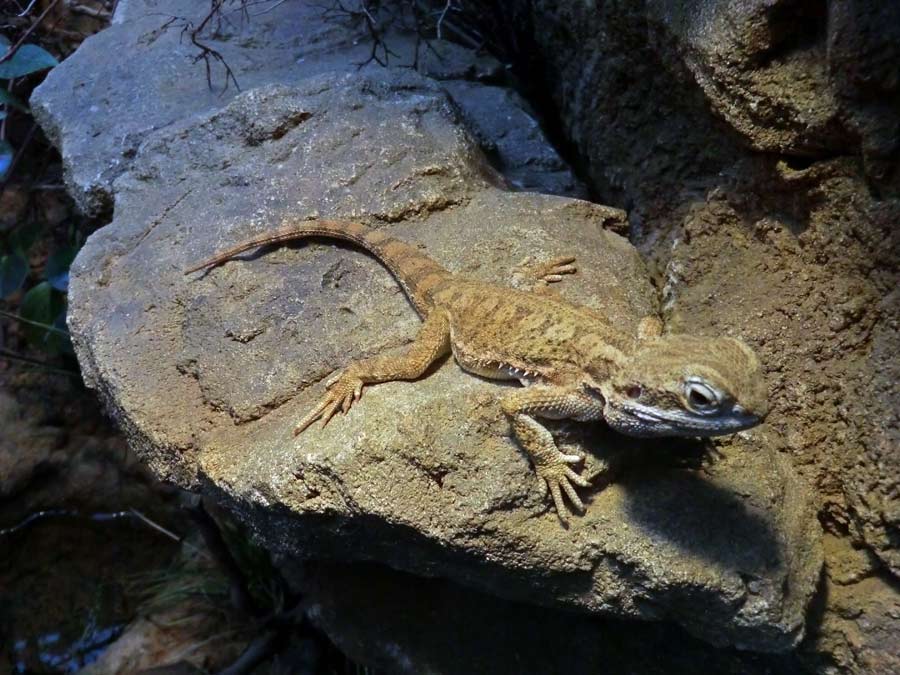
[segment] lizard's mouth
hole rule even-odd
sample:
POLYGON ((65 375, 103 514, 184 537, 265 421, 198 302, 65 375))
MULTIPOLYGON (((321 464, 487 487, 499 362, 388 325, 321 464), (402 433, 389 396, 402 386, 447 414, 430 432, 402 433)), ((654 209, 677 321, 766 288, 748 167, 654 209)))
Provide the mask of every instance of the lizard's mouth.
POLYGON ((762 418, 743 409, 736 405, 728 410, 719 412, 714 415, 700 415, 683 410, 666 410, 652 407, 629 401, 619 401, 616 405, 609 401, 603 415, 611 427, 624 434, 642 437, 668 436, 707 437, 730 434, 755 426, 761 422, 762 418))

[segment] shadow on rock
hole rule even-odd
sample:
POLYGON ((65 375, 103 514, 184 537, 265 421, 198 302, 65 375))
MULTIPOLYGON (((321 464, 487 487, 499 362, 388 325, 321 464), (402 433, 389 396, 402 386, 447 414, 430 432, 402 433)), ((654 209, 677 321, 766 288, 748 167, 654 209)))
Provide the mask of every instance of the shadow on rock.
MULTIPOLYGON (((764 480, 755 481, 754 468, 765 470, 766 461, 763 455, 744 456, 738 461, 726 455, 698 471, 672 467, 671 454, 640 447, 626 463, 617 482, 624 488, 624 511, 631 523, 655 541, 674 546, 682 553, 700 558, 717 566, 750 574, 760 574, 784 563, 774 514, 763 505, 770 491, 764 480)), ((676 441, 679 459, 691 464, 711 446, 694 442, 676 441)))

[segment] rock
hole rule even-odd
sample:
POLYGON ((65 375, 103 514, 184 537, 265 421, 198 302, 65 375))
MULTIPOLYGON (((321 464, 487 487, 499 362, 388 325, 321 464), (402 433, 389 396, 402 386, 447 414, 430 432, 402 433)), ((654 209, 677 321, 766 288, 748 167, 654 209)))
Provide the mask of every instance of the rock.
MULTIPOLYGON (((504 598, 607 616, 675 621, 706 642, 762 651, 784 651, 797 644, 821 565, 820 533, 808 491, 783 455, 790 446, 772 428, 755 429, 720 445, 721 459, 707 468, 672 466, 674 458, 698 449, 684 442, 640 443, 614 435, 601 425, 560 425, 556 431, 563 448, 587 450, 589 474, 611 466, 614 484, 590 491, 588 513, 564 530, 537 491, 534 473, 511 439, 497 402, 503 387, 465 374, 449 359, 422 381, 373 386, 348 416, 294 439, 290 429, 322 392, 322 379, 354 358, 402 345, 413 335, 418 319, 386 272, 368 257, 333 245, 309 244, 246 257, 203 275, 185 277, 181 270, 226 245, 271 228, 286 216, 331 216, 358 219, 419 244, 450 269, 491 281, 505 281, 524 255, 578 254, 581 274, 559 291, 572 300, 597 308, 628 331, 658 307, 649 276, 635 248, 609 229, 624 230, 625 212, 574 199, 506 190, 509 182, 490 166, 442 86, 409 70, 346 69, 365 44, 338 51, 351 37, 303 9, 285 19, 292 3, 281 3, 259 27, 286 36, 301 18, 305 66, 289 69, 292 82, 255 87, 233 98, 205 98, 175 110, 159 103, 184 96, 191 63, 172 48, 131 3, 110 35, 90 41, 43 84, 36 104, 64 150, 74 187, 85 198, 94 188, 116 203, 113 221, 90 238, 72 268, 69 326, 86 380, 101 396, 139 454, 158 476, 212 496, 239 516, 288 568, 307 558, 379 562, 421 576, 441 577, 504 598), (71 93, 88 79, 106 81, 105 107, 126 111, 123 128, 143 137, 123 163, 105 137, 93 147, 82 142, 84 122, 69 122, 71 93), (100 52, 135 47, 130 78, 151 63, 162 63, 166 77, 148 73, 138 93, 97 64, 100 52)), ((255 84, 297 60, 295 46, 274 54, 277 38, 253 54, 246 40, 225 39, 226 57, 255 84)))
MULTIPOLYGON (((567 297, 602 310, 631 330, 655 306, 652 291, 636 250, 602 226, 623 219, 616 210, 564 198, 502 191, 491 186, 491 175, 439 90, 413 74, 376 76, 329 75, 313 78, 296 89, 277 87, 247 91, 222 110, 177 124, 145 141, 131 171, 116 181, 117 218, 89 240, 72 270, 70 327, 88 382, 99 390, 139 451, 158 474, 215 495, 250 525, 268 548, 290 558, 375 559, 419 574, 440 575, 508 597, 634 618, 672 618, 709 641, 765 650, 788 649, 802 634, 803 612, 821 565, 816 532, 804 491, 765 436, 751 433, 705 476, 656 469, 651 450, 634 461, 649 467, 595 495, 587 516, 564 531, 537 492, 532 471, 511 440, 497 403, 500 387, 465 374, 451 361, 420 382, 375 386, 347 418, 294 440, 290 428, 323 390, 319 381, 352 358, 400 345, 413 334, 418 320, 387 274, 371 259, 330 245, 279 250, 257 260, 234 262, 199 279, 181 275, 188 264, 252 232, 272 228, 282 214, 370 215, 407 240, 426 242, 431 254, 451 269, 500 282, 527 253, 549 256, 578 250, 584 278, 561 289, 567 297)), ((634 445, 595 428, 565 431, 562 442, 591 450, 588 472, 634 445)))
POLYGON ((600 9, 595 3, 533 0, 485 3, 485 32, 497 36, 498 43, 512 45, 509 57, 544 107, 556 110, 558 134, 568 140, 588 178, 594 195, 602 195, 603 202, 631 209, 663 195, 694 189, 699 181, 726 168, 742 151, 740 138, 715 118, 701 90, 693 84, 691 72, 670 48, 671 40, 660 39, 648 16, 648 3, 619 3, 614 7, 600 9))
MULTIPOLYGON (((663 309, 672 330, 741 335, 755 346, 772 376, 770 424, 783 433, 792 465, 814 489, 818 518, 830 534, 877 557, 869 574, 834 592, 825 584, 811 613, 810 636, 799 648, 809 668, 871 673, 870 663, 888 664, 897 651, 883 636, 889 613, 870 609, 885 606, 886 588, 896 588, 900 531, 896 477, 900 468, 900 393, 897 373, 900 248, 897 241, 900 116, 897 95, 898 4, 894 3, 818 3, 775 0, 768 2, 621 3, 611 6, 572 2, 491 3, 501 43, 523 45, 517 57, 545 86, 537 91, 555 105, 566 140, 589 170, 592 193, 607 203, 628 207, 631 237, 647 259, 663 298, 663 309), (845 619, 854 613, 875 617, 858 623, 845 619)), ((826 550, 827 565, 841 564, 826 550)))
POLYGON ((537 191, 580 198, 587 198, 587 190, 547 141, 534 114, 529 112, 527 105, 518 94, 507 88, 462 81, 444 82, 444 87, 463 113, 463 119, 485 153, 492 158, 492 162, 515 188, 528 191, 537 191))
MULTIPOLYGON (((268 84, 296 84, 306 78, 328 72, 366 73, 382 70, 374 61, 364 65, 371 51, 366 27, 325 11, 321 3, 283 3, 253 15, 251 21, 233 21, 202 42, 217 51, 233 73, 233 79, 227 77, 222 63, 212 58, 209 82, 203 64, 196 61, 199 51, 181 36, 187 21, 198 26, 210 8, 203 2, 186 3, 180 0, 124 0, 118 4, 112 27, 86 39, 75 58, 70 58, 50 72, 43 86, 37 88, 30 99, 35 117, 62 154, 67 186, 81 211, 92 216, 108 213, 114 204, 112 182, 129 169, 137 148, 150 133, 192 116, 219 109, 241 91, 268 84), (110 59, 109 54, 128 53, 128 59, 110 59)), ((473 89, 483 88, 489 97, 492 88, 480 83, 496 67, 472 50, 456 47, 451 51, 438 45, 443 59, 423 58, 423 68, 436 72, 451 57, 456 67, 438 72, 448 84, 471 79, 473 89)), ((540 151, 540 163, 531 165, 528 187, 582 194, 573 176, 564 177, 566 166, 545 140, 540 151), (547 181, 539 179, 546 170, 547 181)), ((537 138, 544 136, 510 93, 479 122, 479 130, 503 134, 510 118, 520 119, 521 134, 537 138)), ((390 47, 398 64, 413 64, 417 41, 409 34, 391 34, 390 47)), ((501 147, 500 160, 508 164, 525 160, 508 158, 509 144, 497 135, 484 138, 489 147, 501 147)))
POLYGON ((824 156, 861 150, 870 162, 896 161, 900 140, 900 92, 896 64, 900 54, 900 6, 890 3, 873 5, 859 1, 838 3, 759 0, 725 3, 702 0, 691 3, 650 2, 648 17, 670 35, 711 106, 757 150, 791 155, 824 156))
POLYGON ((773 672, 790 672, 795 663, 790 655, 766 656, 711 648, 671 624, 610 621, 498 599, 437 579, 424 579, 374 565, 317 565, 307 572, 303 581, 308 614, 350 658, 379 672, 447 675, 477 672, 498 674, 568 672, 574 674, 608 672, 648 675, 695 671, 701 661, 708 672, 736 675, 760 675, 773 672))
POLYGON ((542 82, 534 88, 560 111, 560 127, 587 167, 595 189, 613 204, 643 201, 664 190, 687 190, 727 169, 742 153, 736 140, 756 151, 807 158, 862 153, 870 177, 897 187, 896 167, 900 148, 900 92, 896 64, 900 55, 900 7, 894 3, 843 2, 839 3, 762 0, 727 2, 708 0, 674 3, 662 0, 600 8, 591 3, 540 1, 491 3, 480 10, 491 19, 497 43, 515 45, 509 58, 522 64, 525 78, 542 82), (727 129, 710 117, 709 110, 727 123, 727 129))
POLYGON ((827 3, 803 3, 765 0, 725 3, 698 1, 675 6, 662 2, 650 2, 647 19, 667 33, 714 110, 747 139, 754 149, 786 154, 819 154, 849 147, 853 142, 839 120, 839 105, 828 77, 827 58, 827 3))
POLYGON ((900 404, 896 382, 896 359, 890 357, 900 346, 896 325, 900 305, 890 271, 896 264, 897 249, 892 224, 900 214, 900 201, 878 201, 869 195, 853 163, 834 162, 799 171, 787 171, 781 180, 790 181, 794 202, 800 204, 797 220, 780 212, 761 219, 759 199, 744 185, 725 188, 702 204, 694 204, 682 222, 679 242, 670 253, 669 270, 678 270, 677 280, 671 285, 673 309, 669 320, 675 330, 707 324, 712 332, 735 329, 757 346, 764 362, 783 375, 773 378, 771 424, 787 432, 800 469, 819 484, 818 497, 826 527, 835 532, 851 529, 896 575, 900 537, 900 514, 893 508, 900 457, 894 450, 900 442, 897 414, 900 404))

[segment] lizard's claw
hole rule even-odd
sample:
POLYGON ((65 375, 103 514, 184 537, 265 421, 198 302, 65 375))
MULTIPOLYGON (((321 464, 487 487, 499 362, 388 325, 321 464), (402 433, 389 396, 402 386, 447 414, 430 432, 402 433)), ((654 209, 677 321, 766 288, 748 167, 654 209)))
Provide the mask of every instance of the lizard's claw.
POLYGON ((533 258, 529 257, 522 261, 513 274, 514 285, 518 287, 525 287, 537 290, 544 288, 551 283, 562 281, 565 275, 576 274, 577 268, 574 264, 576 258, 573 256, 560 256, 544 262, 535 262, 533 258))
POLYGON ((346 415, 354 402, 358 401, 361 396, 364 384, 362 379, 346 371, 330 378, 326 383, 327 392, 318 405, 305 416, 297 425, 294 430, 294 436, 298 435, 318 419, 322 418, 322 428, 326 426, 333 416, 339 412, 346 415))
POLYGON ((577 267, 573 264, 576 259, 574 256, 562 256, 537 265, 533 267, 532 274, 535 280, 550 283, 558 282, 563 280, 563 275, 569 275, 577 273, 577 267))
POLYGON ((572 469, 570 465, 579 463, 584 459, 579 455, 566 455, 558 451, 553 461, 536 467, 536 471, 542 484, 544 498, 549 490, 552 497, 558 516, 563 523, 567 523, 569 512, 561 493, 564 492, 578 512, 583 512, 585 508, 572 483, 581 487, 590 487, 590 482, 572 469))

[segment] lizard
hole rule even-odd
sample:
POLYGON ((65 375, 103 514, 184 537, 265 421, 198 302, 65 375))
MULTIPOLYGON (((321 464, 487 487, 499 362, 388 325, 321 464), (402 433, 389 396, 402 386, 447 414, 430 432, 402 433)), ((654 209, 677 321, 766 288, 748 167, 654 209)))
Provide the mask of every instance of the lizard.
POLYGON ((379 260, 394 277, 423 321, 416 338, 399 353, 382 354, 352 363, 327 380, 325 395, 293 429, 296 436, 320 419, 323 427, 338 413, 346 414, 368 385, 390 381, 419 379, 437 361, 450 353, 463 370, 488 379, 518 381, 521 385, 502 397, 500 405, 509 420, 514 438, 530 457, 545 500, 549 492, 558 517, 565 525, 570 514, 564 494, 577 512, 584 512, 585 506, 575 487, 587 488, 591 483, 575 469, 584 457, 561 452, 542 420, 605 421, 614 431, 637 437, 708 437, 738 432, 760 423, 767 413, 767 393, 760 361, 749 346, 737 338, 663 334, 661 321, 653 316, 642 319, 636 332, 621 329, 598 311, 567 301, 546 287, 577 271, 574 257, 561 257, 533 266, 526 275, 532 283, 528 290, 498 285, 451 273, 416 247, 354 221, 285 219, 279 228, 236 245, 186 270, 185 275, 221 264, 248 250, 305 238, 337 239, 361 248, 379 260))

